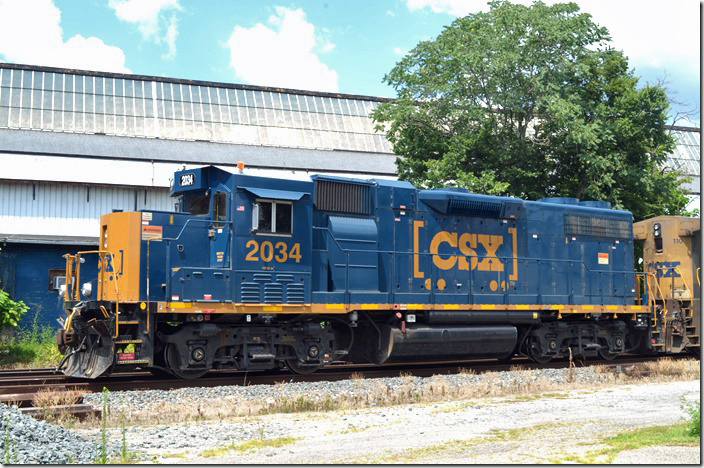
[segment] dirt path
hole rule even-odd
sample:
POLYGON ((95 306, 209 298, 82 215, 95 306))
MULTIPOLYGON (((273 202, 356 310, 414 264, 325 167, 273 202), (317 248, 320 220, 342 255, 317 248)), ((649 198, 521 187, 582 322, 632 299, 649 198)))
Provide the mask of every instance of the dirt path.
MULTIPOLYGON (((146 449, 159 463, 234 464, 409 463, 529 463, 568 462, 572 456, 581 456, 601 447, 599 440, 633 428, 677 423, 682 421, 681 396, 693 401, 700 398, 700 381, 657 384, 627 385, 593 391, 579 390, 571 392, 509 398, 497 398, 437 404, 423 404, 318 413, 277 414, 246 418, 220 423, 178 425, 167 428, 141 428, 129 437, 131 448, 139 448, 141 439, 149 446, 156 437, 165 441, 173 430, 184 440, 204 441, 199 446, 167 444, 146 449), (243 451, 237 436, 243 432, 260 434, 259 440, 243 451), (204 448, 236 446, 234 450, 223 450, 203 456, 204 448), (283 445, 278 447, 266 446, 277 442, 283 445)), ((699 447, 679 447, 675 449, 654 448, 661 463, 700 463, 699 447)), ((635 464, 649 459, 648 449, 633 454, 635 464)), ((620 463, 629 463, 629 453, 622 452, 616 460, 620 463)))

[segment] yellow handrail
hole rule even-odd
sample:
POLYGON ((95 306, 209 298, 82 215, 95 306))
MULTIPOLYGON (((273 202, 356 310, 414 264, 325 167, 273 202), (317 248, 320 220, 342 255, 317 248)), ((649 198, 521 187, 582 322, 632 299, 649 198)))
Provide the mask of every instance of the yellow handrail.
POLYGON ((692 292, 689 288, 685 279, 678 267, 674 267, 674 269, 673 270, 679 274, 685 287, 685 290, 689 293, 690 299, 694 297, 693 296, 692 292))
MULTIPOLYGON (((655 280, 655 284, 660 295, 660 299, 662 300, 663 306, 664 316, 665 320, 666 320, 668 313, 665 299, 656 276, 655 273, 647 273, 648 277, 652 276, 655 280)), ((648 284, 650 287, 650 283, 648 278, 648 284)), ((655 302, 655 298, 653 298, 653 303, 655 302)))

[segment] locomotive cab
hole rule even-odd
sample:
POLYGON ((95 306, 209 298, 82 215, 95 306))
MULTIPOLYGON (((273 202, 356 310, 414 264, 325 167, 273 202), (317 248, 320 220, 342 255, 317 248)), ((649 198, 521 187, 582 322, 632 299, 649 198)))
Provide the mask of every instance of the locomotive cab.
POLYGON ((653 307, 652 327, 650 343, 654 351, 661 353, 676 353, 687 351, 698 354, 700 349, 701 319, 701 219, 673 216, 660 216, 634 223, 634 237, 643 243, 643 268, 653 307))

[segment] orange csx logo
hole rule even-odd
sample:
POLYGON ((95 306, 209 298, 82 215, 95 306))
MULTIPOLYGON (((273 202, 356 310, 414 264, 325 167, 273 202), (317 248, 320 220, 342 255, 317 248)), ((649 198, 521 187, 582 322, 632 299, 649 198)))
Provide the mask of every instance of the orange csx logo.
MULTIPOLYGON (((497 257, 496 253, 500 246, 504 244, 504 236, 500 235, 478 234, 466 232, 462 233, 443 231, 438 231, 430 241, 429 250, 434 266, 441 270, 450 270, 455 268, 466 271, 471 270, 499 272, 504 272, 504 262, 497 257), (442 255, 438 252, 443 244, 457 250, 458 255, 442 255)), ((424 278, 425 274, 420 268, 420 229, 425 226, 424 221, 414 221, 414 278, 424 278)), ((508 279, 514 281, 518 279, 516 249, 517 245, 516 228, 508 228, 508 233, 511 237, 513 257, 513 270, 508 279)))

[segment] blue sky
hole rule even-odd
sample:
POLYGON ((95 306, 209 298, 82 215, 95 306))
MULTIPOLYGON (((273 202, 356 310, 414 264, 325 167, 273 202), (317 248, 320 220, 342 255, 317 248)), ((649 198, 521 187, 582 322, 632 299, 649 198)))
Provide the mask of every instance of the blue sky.
MULTIPOLYGON (((382 78, 400 58, 422 40, 435 38, 456 17, 488 8, 485 1, 473 0, 337 0, 319 1, 149 0, 0 0, 0 61, 216 81, 393 97, 394 90, 382 83, 382 78)), ((666 81, 671 97, 683 104, 674 106, 677 111, 695 110, 689 124, 699 125, 700 79, 700 3, 695 0, 679 0, 672 2, 640 0, 577 0, 583 10, 592 14, 595 21, 611 31, 614 47, 625 51, 636 74, 644 82, 666 81)))

